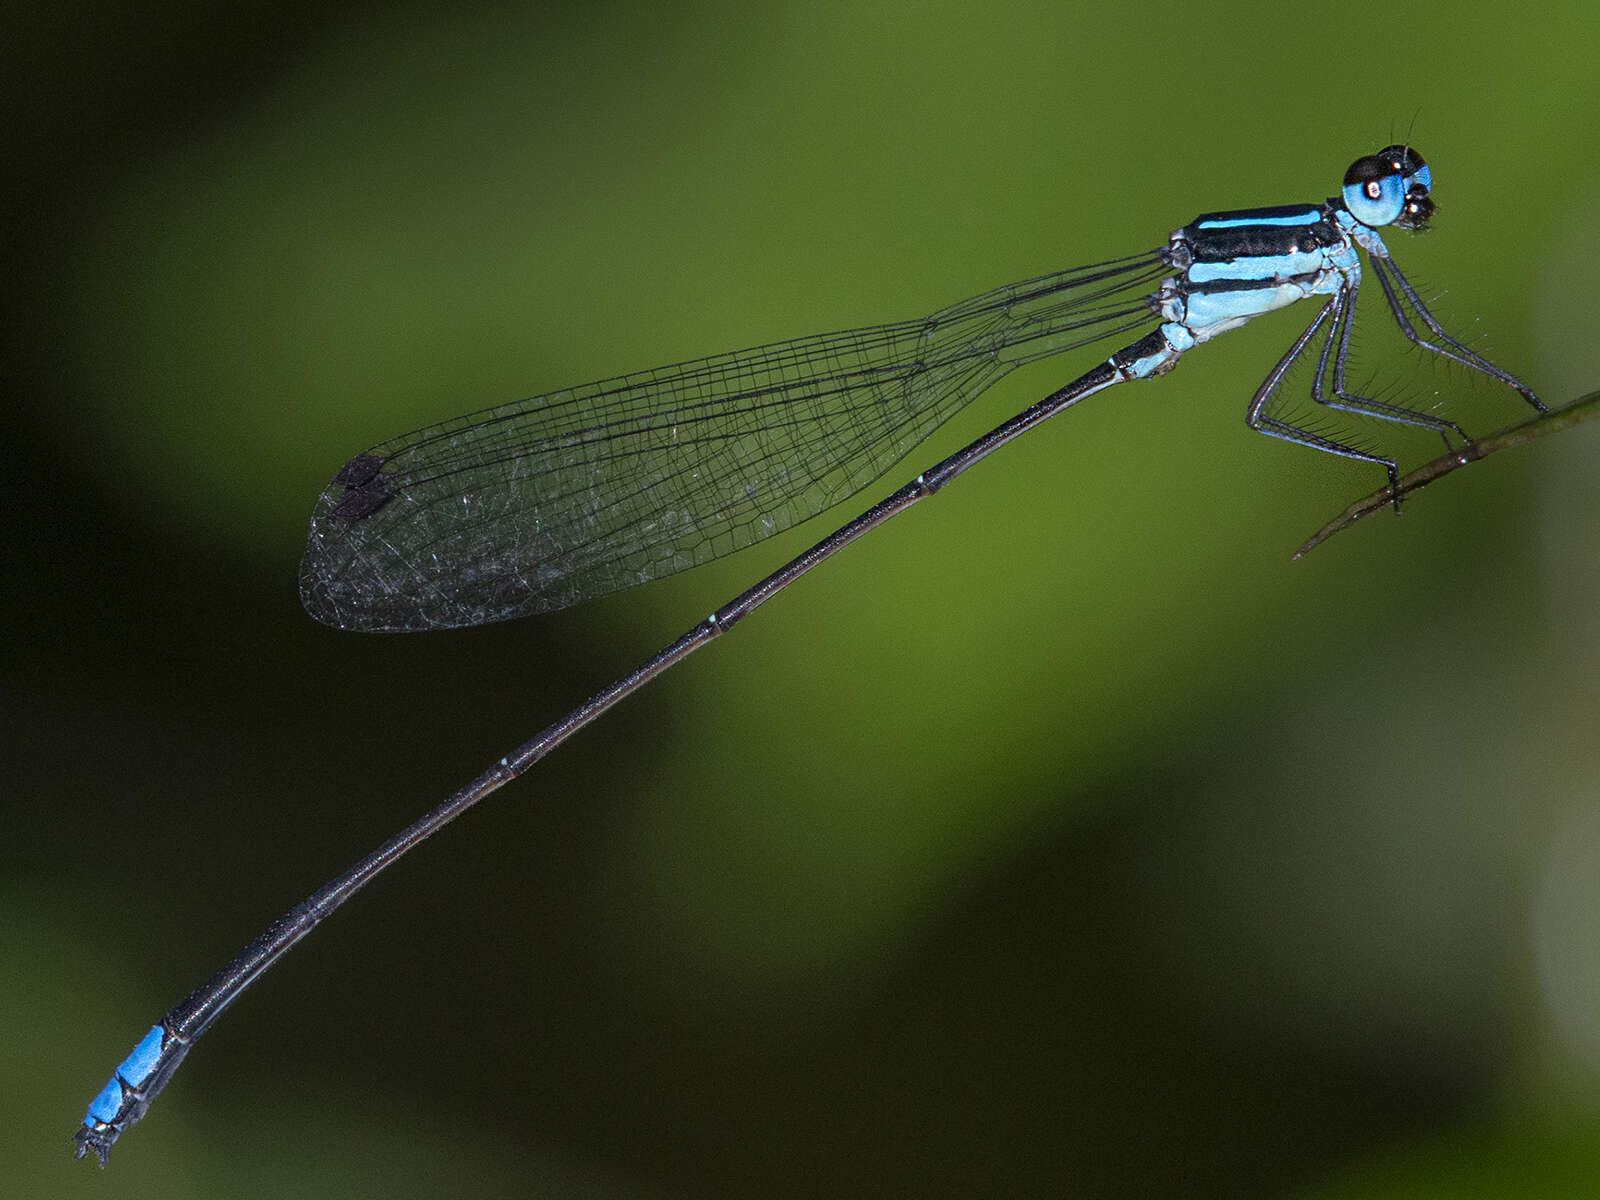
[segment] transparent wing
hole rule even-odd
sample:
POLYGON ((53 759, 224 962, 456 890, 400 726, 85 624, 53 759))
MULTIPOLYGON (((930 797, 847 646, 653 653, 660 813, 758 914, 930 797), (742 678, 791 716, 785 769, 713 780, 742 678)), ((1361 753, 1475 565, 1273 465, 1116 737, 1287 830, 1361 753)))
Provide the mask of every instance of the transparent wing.
POLYGON ((804 338, 628 375, 501 406, 428 427, 374 447, 347 462, 314 506, 301 574, 301 598, 314 618, 340 628, 405 631, 475 625, 564 607, 675 573, 736 551, 815 516, 878 478, 973 397, 1018 365, 1141 327, 1153 319, 1144 295, 1167 270, 1157 251, 1004 286, 917 320, 804 338))

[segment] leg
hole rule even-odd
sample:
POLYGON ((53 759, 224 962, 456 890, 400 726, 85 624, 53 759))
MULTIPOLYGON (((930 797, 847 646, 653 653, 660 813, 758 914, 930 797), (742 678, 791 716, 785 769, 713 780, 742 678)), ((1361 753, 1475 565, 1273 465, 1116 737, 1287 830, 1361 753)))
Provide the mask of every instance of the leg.
POLYGON ((1442 437, 1447 451, 1454 449, 1450 439, 1452 431, 1466 445, 1473 440, 1454 422, 1434 415, 1352 394, 1345 387, 1346 366, 1350 347, 1359 288, 1359 277, 1350 277, 1344 290, 1335 297, 1336 304, 1332 327, 1322 349, 1312 387, 1312 399, 1331 408, 1435 431, 1442 437), (1332 386, 1335 399, 1329 399, 1322 393, 1329 359, 1336 341, 1338 346, 1337 354, 1333 359, 1332 386))
POLYGON ((1519 392, 1535 410, 1542 413, 1548 411, 1535 393, 1514 376, 1495 365, 1446 333, 1424 304, 1390 257, 1369 253, 1369 257, 1383 289, 1391 311, 1403 334, 1419 347, 1473 369, 1519 392), (1433 342, 1420 337, 1405 313, 1396 292, 1397 288, 1438 342, 1433 342))
MULTIPOLYGON (((1255 394, 1247 410, 1246 421, 1250 428, 1264 434, 1338 456, 1382 466, 1386 470, 1397 513, 1399 506, 1397 465, 1393 460, 1365 452, 1305 428, 1293 425, 1269 414, 1268 406, 1291 367, 1301 356, 1325 324, 1337 315, 1344 301, 1345 291, 1341 290, 1327 301, 1310 324, 1275 366, 1255 394)), ((1333 339, 1333 333, 1330 328, 1318 365, 1319 385, 1333 339)))

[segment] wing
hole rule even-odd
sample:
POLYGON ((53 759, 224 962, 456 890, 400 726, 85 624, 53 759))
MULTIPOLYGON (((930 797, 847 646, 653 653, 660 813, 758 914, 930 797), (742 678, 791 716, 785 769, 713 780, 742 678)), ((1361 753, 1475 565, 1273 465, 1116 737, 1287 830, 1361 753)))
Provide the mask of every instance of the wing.
POLYGON ((476 625, 564 607, 700 565, 805 521, 872 483, 971 399, 1016 366, 1150 323, 1144 292, 1167 270, 1158 251, 1001 287, 917 320, 803 338, 605 380, 501 406, 425 428, 374 447, 346 463, 314 506, 301 574, 302 602, 316 619, 341 628, 404 631, 476 625))

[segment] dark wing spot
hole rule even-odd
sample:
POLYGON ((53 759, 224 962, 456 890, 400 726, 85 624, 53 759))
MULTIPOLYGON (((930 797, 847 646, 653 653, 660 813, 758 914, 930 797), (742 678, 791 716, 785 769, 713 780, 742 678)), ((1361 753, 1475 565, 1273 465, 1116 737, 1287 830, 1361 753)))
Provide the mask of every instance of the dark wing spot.
POLYGON ((350 459, 333 478, 332 483, 351 487, 359 487, 369 482, 376 477, 384 464, 384 460, 370 454, 362 453, 350 459))
POLYGON ((395 493, 388 478, 380 472, 385 460, 369 454, 360 454, 348 461, 334 477, 329 487, 344 486, 345 492, 329 506, 328 515, 333 520, 353 523, 370 517, 395 497, 395 493))

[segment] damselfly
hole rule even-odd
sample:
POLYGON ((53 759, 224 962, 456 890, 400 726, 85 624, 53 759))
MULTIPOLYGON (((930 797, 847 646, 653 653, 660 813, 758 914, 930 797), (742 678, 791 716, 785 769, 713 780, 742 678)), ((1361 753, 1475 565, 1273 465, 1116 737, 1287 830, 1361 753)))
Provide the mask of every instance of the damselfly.
POLYGON ((276 960, 382 870, 630 694, 729 628, 800 576, 1049 417, 1110 386, 1165 374, 1194 346, 1306 297, 1327 297, 1246 408, 1249 426, 1271 436, 1382 467, 1395 490, 1395 460, 1287 419, 1275 406, 1290 368, 1317 345, 1310 398, 1321 406, 1435 432, 1449 448, 1471 441, 1454 420, 1352 392, 1345 379, 1364 249, 1398 328, 1412 343, 1515 389, 1538 412, 1545 409, 1531 389, 1445 332, 1390 257, 1378 229, 1422 230, 1434 212, 1430 170, 1413 148, 1397 144, 1351 164, 1339 196, 1317 203, 1208 214, 1175 231, 1160 249, 1004 286, 915 320, 790 341, 611 379, 479 412, 386 442, 352 458, 337 473, 314 507, 301 576, 301 597, 314 618, 342 629, 406 631, 468 626, 561 608, 671 574, 724 555, 807 520, 872 483, 972 398, 1019 365, 1157 324, 1073 381, 939 462, 708 616, 666 648, 544 730, 294 909, 161 1019, 95 1097, 75 1138, 78 1158, 93 1149, 103 1166, 117 1138, 143 1116, 197 1038, 276 960))

